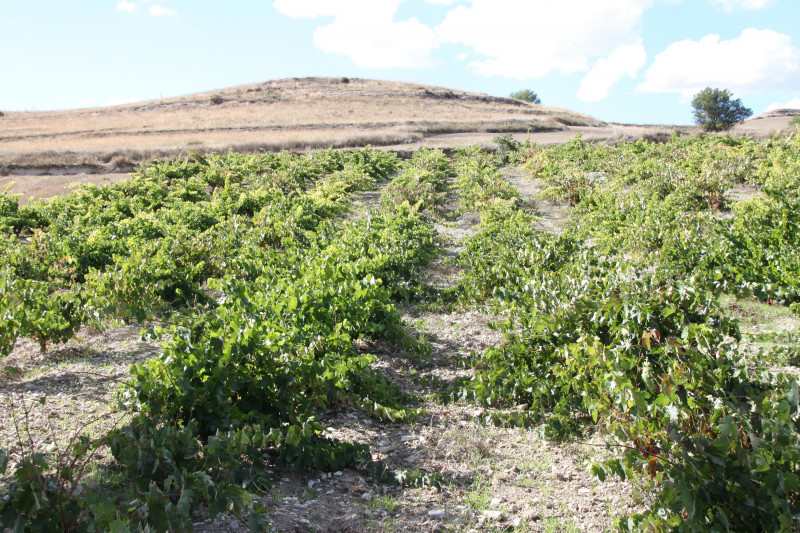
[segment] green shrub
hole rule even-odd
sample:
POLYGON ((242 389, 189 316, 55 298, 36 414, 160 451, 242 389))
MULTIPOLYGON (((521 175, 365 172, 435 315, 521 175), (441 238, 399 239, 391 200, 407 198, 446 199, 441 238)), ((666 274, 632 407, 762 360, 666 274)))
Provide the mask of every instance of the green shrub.
POLYGON ((509 96, 511 98, 535 104, 541 104, 541 101, 536 92, 529 89, 524 89, 518 91, 512 92, 509 96))
POLYGON ((696 124, 701 125, 705 131, 722 131, 730 129, 738 123, 753 115, 752 110, 744 106, 740 99, 732 100, 730 90, 714 89, 708 87, 693 96, 692 103, 696 124))

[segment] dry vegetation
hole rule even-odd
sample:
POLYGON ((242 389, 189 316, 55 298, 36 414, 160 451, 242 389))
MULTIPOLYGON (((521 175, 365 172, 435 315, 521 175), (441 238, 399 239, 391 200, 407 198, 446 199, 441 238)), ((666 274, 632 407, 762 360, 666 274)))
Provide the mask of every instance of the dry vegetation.
POLYGON ((570 126, 602 126, 601 122, 582 114, 530 104, 510 99, 416 84, 344 78, 304 78, 279 80, 162 100, 103 108, 45 112, 8 112, 0 124, 0 172, 12 173, 45 167, 76 167, 88 173, 130 169, 135 163, 192 151, 219 151, 296 150, 335 147, 402 144, 421 140, 432 133, 564 131, 570 126))

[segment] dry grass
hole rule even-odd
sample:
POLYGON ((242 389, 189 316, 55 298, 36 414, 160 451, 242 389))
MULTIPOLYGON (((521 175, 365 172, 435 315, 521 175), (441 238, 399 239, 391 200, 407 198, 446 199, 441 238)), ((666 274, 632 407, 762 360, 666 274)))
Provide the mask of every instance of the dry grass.
POLYGON ((96 171, 124 170, 139 162, 193 151, 258 150, 297 150, 365 145, 393 145, 418 141, 431 134, 467 132, 511 132, 564 130, 568 125, 601 126, 600 122, 588 116, 568 111, 529 104, 510 99, 416 84, 354 79, 346 83, 330 77, 279 80, 164 100, 94 109, 44 112, 8 112, 0 121, 0 171, 52 166, 92 167, 96 171))

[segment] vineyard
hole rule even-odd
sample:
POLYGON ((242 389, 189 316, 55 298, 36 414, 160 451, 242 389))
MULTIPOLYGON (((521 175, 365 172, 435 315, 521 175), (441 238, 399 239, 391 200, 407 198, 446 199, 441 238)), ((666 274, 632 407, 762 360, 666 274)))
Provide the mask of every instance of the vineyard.
MULTIPOLYGON (((347 471, 394 494, 472 494, 468 499, 425 512, 434 530, 575 530, 549 519, 552 508, 504 523, 502 503, 474 497, 482 479, 479 469, 466 475, 392 460, 392 445, 370 446, 332 424, 344 414, 411 434, 433 425, 434 413, 471 411, 461 428, 521 428, 532 436, 521 456, 564 443, 587 450, 581 469, 599 485, 635 487, 641 495, 635 509, 612 508, 598 527, 664 531, 794 531, 800 521, 800 318, 800 138, 793 136, 762 141, 722 136, 674 137, 668 143, 591 144, 579 138, 549 149, 499 136, 495 153, 465 147, 449 157, 439 150, 420 150, 407 160, 370 148, 309 154, 212 154, 148 163, 120 184, 84 186, 68 195, 22 205, 16 195, 0 195, 0 383, 10 391, 4 424, 15 429, 9 442, 0 442, 0 526, 16 531, 191 531, 205 521, 227 516, 253 531, 284 530, 269 502, 278 498, 276 472, 314 473, 316 481, 347 471), (134 327, 153 352, 135 361, 114 391, 114 403, 103 417, 81 420, 67 439, 47 447, 29 419, 51 399, 19 386, 38 371, 20 356, 67 358, 87 335, 109 335, 134 327), (426 330, 426 323, 468 311, 490 317, 485 345, 450 346, 426 330)), ((392 522, 378 519, 350 530, 393 530, 392 522)), ((305 520, 299 530, 325 530, 305 520)))

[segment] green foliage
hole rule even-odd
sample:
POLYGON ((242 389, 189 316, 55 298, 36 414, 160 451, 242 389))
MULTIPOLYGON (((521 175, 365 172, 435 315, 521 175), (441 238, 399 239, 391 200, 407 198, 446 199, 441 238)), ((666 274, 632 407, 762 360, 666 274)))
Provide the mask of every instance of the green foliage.
POLYGON ((708 87, 693 96, 692 106, 696 124, 702 126, 705 131, 725 131, 754 114, 752 110, 744 106, 740 99, 733 99, 730 90, 714 89, 708 87))
POLYGON ((789 122, 789 126, 791 126, 800 127, 800 114, 793 116, 791 120, 789 122))
POLYGON ((535 104, 541 104, 541 100, 535 92, 529 89, 524 89, 518 91, 512 92, 509 96, 511 98, 535 104))
POLYGON ((482 151, 476 147, 459 148, 453 164, 457 174, 454 186, 458 191, 461 199, 461 209, 466 210, 481 210, 500 200, 515 200, 519 198, 519 193, 516 188, 507 182, 500 173, 498 169, 503 164, 501 155, 499 160, 482 151))
MULTIPOLYGON (((393 302, 414 293, 420 267, 435 256, 432 222, 405 202, 385 202, 389 207, 376 215, 346 222, 338 216, 349 209, 352 192, 368 190, 398 170, 397 156, 364 149, 350 152, 330 151, 309 156, 216 154, 150 163, 119 185, 83 188, 70 195, 20 208, 15 197, 0 197, 0 252, 0 358, 10 353, 19 337, 33 337, 43 347, 71 339, 83 324, 101 325, 108 320, 160 321, 162 326, 148 329, 150 337, 168 334, 161 355, 135 366, 119 397, 130 411, 129 424, 104 438, 131 490, 123 499, 92 491, 78 495, 68 491, 81 478, 62 473, 62 463, 31 449, 17 466, 10 497, 0 503, 2 526, 26 530, 191 531, 193 514, 201 505, 212 515, 232 511, 259 531, 264 525, 252 496, 267 487, 265 469, 272 463, 327 469, 358 466, 378 477, 405 483, 436 483, 435 476, 393 470, 373 461, 366 446, 328 440, 316 418, 319 411, 344 403, 381 418, 397 420, 415 417, 414 400, 373 367, 375 357, 357 350, 357 339, 379 339, 424 351, 425 345, 406 336, 393 302)), ((407 175, 428 176, 436 195, 445 191, 451 165, 441 152, 422 153, 404 166, 407 175)))
POLYGON ((433 150, 421 149, 409 160, 405 163, 397 176, 391 181, 382 194, 382 201, 385 206, 396 207, 406 203, 421 211, 434 212, 442 208, 449 189, 448 179, 455 175, 447 158, 441 150, 433 150))
MULTIPOLYGON (((406 336, 396 303, 419 295, 420 269, 436 256, 434 222, 457 193, 461 209, 478 211, 482 222, 457 259, 463 277, 449 295, 463 304, 488 306, 499 318, 494 326, 506 335, 504 344, 470 355, 475 377, 447 388, 442 399, 467 399, 493 406, 529 405, 525 413, 503 418, 505 423, 537 423, 547 439, 568 438, 599 427, 618 454, 590 468, 597 477, 647 477, 657 488, 649 509, 619 521, 622 530, 791 530, 800 514, 800 398, 796 379, 762 369, 739 345, 739 326, 718 308, 721 293, 753 297, 800 312, 800 141, 795 137, 757 141, 726 136, 699 136, 666 143, 591 144, 578 137, 563 146, 545 148, 500 137, 495 155, 464 147, 451 161, 439 150, 422 150, 407 162, 373 150, 329 151, 306 156, 217 154, 151 163, 121 185, 83 188, 68 196, 20 207, 15 196, 0 195, 0 357, 8 355, 19 337, 34 337, 42 347, 70 339, 81 325, 117 319, 160 322, 145 333, 164 342, 161 354, 135 366, 119 397, 129 410, 127 424, 95 443, 79 437, 70 457, 79 458, 107 444, 130 491, 116 497, 99 490, 73 491, 83 471, 63 468, 65 461, 29 449, 15 466, 7 498, 0 501, 0 524, 19 530, 191 530, 193 513, 201 506, 211 515, 231 511, 257 531, 267 523, 252 497, 267 488, 266 470, 273 464, 332 470, 348 466, 405 484, 436 484, 435 476, 394 470, 372 461, 366 446, 329 439, 317 419, 322 411, 342 404, 391 421, 415 417, 414 400, 378 370, 358 339, 385 341, 425 354, 426 344, 406 336), (560 235, 540 232, 499 169, 514 161, 546 184, 545 197, 570 202, 570 228, 560 235), (351 220, 344 218, 354 192, 372 189, 392 175, 377 210, 351 220), (741 202, 731 193, 744 185, 755 197, 741 202)), ((796 360, 796 338, 789 336, 784 343, 760 346, 764 360, 796 360)), ((8 468, 8 454, 0 449, 0 472, 8 468)))
POLYGON ((473 399, 494 406, 529 405, 524 422, 538 421, 546 438, 565 438, 600 424, 621 454, 591 469, 599 478, 648 476, 659 485, 653 505, 646 512, 620 520, 621 529, 706 531, 711 530, 791 530, 800 509, 798 400, 796 379, 753 368, 738 346, 738 327, 716 308, 720 291, 731 291, 786 305, 797 306, 797 158, 800 154, 793 139, 761 142, 705 137, 676 140, 665 146, 636 143, 611 147, 574 141, 566 145, 530 153, 529 169, 550 183, 558 197, 570 198, 562 180, 565 171, 586 177, 602 174, 602 179, 580 183, 571 230, 558 237, 535 231, 525 213, 486 208, 480 233, 467 240, 460 262, 465 269, 458 291, 463 302, 485 302, 506 319, 496 325, 507 336, 504 345, 478 354, 475 378, 450 389, 445 397, 473 399), (765 183, 764 196, 736 204, 734 211, 724 218, 709 213, 725 204, 727 190, 740 183, 765 183))

